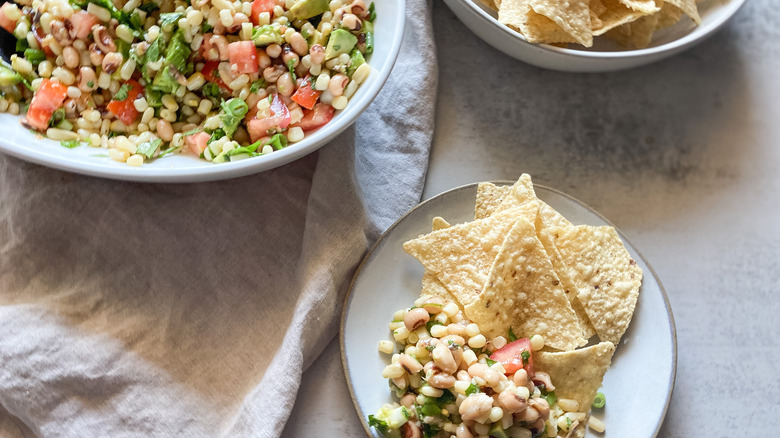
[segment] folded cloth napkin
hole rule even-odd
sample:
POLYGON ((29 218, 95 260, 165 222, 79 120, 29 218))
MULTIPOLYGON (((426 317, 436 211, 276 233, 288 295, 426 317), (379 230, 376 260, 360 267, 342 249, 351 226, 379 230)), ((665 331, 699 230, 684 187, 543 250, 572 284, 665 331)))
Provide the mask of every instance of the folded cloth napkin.
POLYGON ((350 278, 364 253, 379 234, 416 203, 421 196, 432 134, 437 72, 430 20, 430 3, 424 0, 408 0, 407 27, 401 54, 384 90, 354 126, 317 153, 272 171, 228 181, 186 185, 135 184, 74 175, 0 156, 0 432, 5 436, 130 437, 165 436, 279 436, 294 403, 302 372, 337 332, 337 321, 350 278))

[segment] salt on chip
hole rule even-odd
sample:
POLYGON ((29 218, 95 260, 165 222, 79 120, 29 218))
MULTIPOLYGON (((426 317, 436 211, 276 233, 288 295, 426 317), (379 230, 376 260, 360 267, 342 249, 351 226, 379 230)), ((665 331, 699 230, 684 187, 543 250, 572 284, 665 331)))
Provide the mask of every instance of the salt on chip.
POLYGON ((550 19, 542 15, 535 12, 530 5, 530 0, 502 0, 499 7, 498 14, 498 20, 500 23, 517 30, 521 33, 528 42, 535 43, 563 43, 578 42, 574 37, 570 35, 563 29, 550 19))
POLYGON ((506 335, 510 328, 517 337, 530 337, 537 333, 544 337, 546 345, 566 352, 586 343, 576 317, 566 297, 545 250, 536 235, 534 223, 521 216, 509 232, 494 262, 484 289, 473 302, 464 306, 465 315, 480 327, 482 334, 489 338, 506 335))
POLYGON ((551 229, 554 243, 572 278, 574 278, 578 286, 577 298, 583 307, 600 340, 617 344, 630 323, 636 304, 642 279, 642 271, 629 254, 614 228, 607 226, 597 227, 582 225, 573 227, 551 229))
POLYGON ((475 219, 481 219, 489 216, 494 213, 504 197, 510 190, 512 186, 497 186, 491 183, 484 182, 478 184, 475 206, 475 219))
POLYGON ((430 273, 465 306, 475 300, 483 289, 494 260, 500 249, 508 232, 519 217, 535 218, 539 208, 539 203, 528 203, 524 207, 510 210, 482 219, 456 225, 424 235, 404 243, 404 250, 419 260, 425 268, 430 273))
POLYGON ((576 400, 579 404, 579 412, 588 412, 599 389, 602 385, 603 378, 610 364, 616 346, 610 342, 602 342, 595 345, 571 351, 559 352, 535 351, 533 355, 534 368, 548 373, 555 388, 555 393, 558 398, 576 400))

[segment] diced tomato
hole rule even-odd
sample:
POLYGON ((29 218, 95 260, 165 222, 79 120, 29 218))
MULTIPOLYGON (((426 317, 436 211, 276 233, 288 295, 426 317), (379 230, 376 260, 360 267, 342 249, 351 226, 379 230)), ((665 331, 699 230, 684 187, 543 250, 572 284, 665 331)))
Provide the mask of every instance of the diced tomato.
POLYGON ((15 29, 17 22, 8 18, 5 12, 13 8, 17 8, 17 14, 19 14, 18 7, 14 2, 8 2, 3 4, 0 8, 0 27, 1 27, 11 33, 13 33, 15 29))
POLYGON ((278 132, 288 127, 291 121, 291 117, 289 109, 280 98, 278 94, 274 94, 270 107, 271 116, 259 119, 255 118, 248 121, 247 128, 253 142, 268 135, 273 132, 278 132))
POLYGON ((127 94, 127 97, 123 100, 113 100, 107 105, 107 109, 111 112, 123 123, 128 126, 132 124, 140 113, 135 109, 134 100, 144 93, 144 88, 136 80, 131 79, 124 83, 131 87, 127 94))
POLYGON ((310 131, 318 128, 328 123, 333 117, 336 110, 330 105, 321 102, 314 105, 313 109, 304 111, 304 116, 298 124, 304 131, 310 131))
POLYGON ((292 96, 291 99, 303 107, 310 110, 314 107, 322 92, 312 88, 312 80, 310 75, 307 75, 304 80, 304 85, 299 87, 292 96))
POLYGON ((26 115, 26 122, 34 128, 40 131, 44 131, 48 128, 50 120, 55 111, 61 107, 67 96, 67 86, 57 81, 43 78, 40 85, 33 97, 26 115))
POLYGON ((99 23, 99 19, 95 16, 85 11, 80 11, 75 13, 68 19, 72 25, 70 33, 77 39, 86 39, 91 32, 93 26, 99 23))
POLYGON ((276 0, 254 0, 251 11, 251 19, 254 25, 259 25, 259 15, 264 12, 272 13, 274 8, 276 4, 276 0))
POLYGON ((228 47, 229 60, 231 67, 235 66, 236 72, 240 74, 248 74, 257 73, 259 69, 256 50, 254 43, 251 41, 238 41, 229 44, 228 47))
POLYGON ((204 152, 208 145, 208 140, 210 139, 210 135, 204 132, 201 132, 185 137, 185 142, 189 148, 195 155, 200 156, 204 152))
POLYGON ((219 77, 218 73, 219 61, 209 61, 205 63, 203 68, 201 72, 206 80, 216 84, 222 88, 226 90, 232 91, 226 83, 219 77))
POLYGON ((522 338, 507 344, 502 348, 494 352, 490 357, 494 361, 502 363, 507 375, 511 375, 522 368, 524 368, 528 374, 530 379, 534 374, 532 351, 530 342, 528 338, 522 338), (523 360, 522 355, 525 350, 528 354, 527 362, 523 360))

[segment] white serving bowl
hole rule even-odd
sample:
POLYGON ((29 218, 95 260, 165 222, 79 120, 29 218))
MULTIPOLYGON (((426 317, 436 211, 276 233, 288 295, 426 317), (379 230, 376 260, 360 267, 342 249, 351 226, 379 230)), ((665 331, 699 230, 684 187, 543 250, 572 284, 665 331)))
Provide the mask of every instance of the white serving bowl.
POLYGON ((449 7, 470 30, 492 46, 510 56, 522 61, 539 67, 568 72, 604 72, 631 68, 651 63, 676 54, 704 40, 715 32, 744 4, 746 0, 703 0, 698 5, 701 18, 701 25, 697 26, 686 16, 673 26, 656 32, 650 46, 644 49, 628 50, 602 37, 595 38, 593 48, 561 48, 545 44, 529 44, 520 33, 498 22, 496 13, 476 0, 444 0, 449 7))
POLYGON ((311 133, 302 141, 270 154, 233 162, 217 164, 200 159, 190 154, 169 156, 146 163, 140 167, 134 167, 111 160, 105 149, 82 146, 69 150, 57 142, 46 139, 22 127, 19 121, 21 117, 4 113, 0 114, 0 151, 34 163, 77 173, 115 179, 148 182, 198 182, 233 178, 272 169, 302 157, 325 145, 352 124, 374 99, 389 76, 400 49, 405 23, 405 2, 396 0, 374 0, 377 16, 375 23, 375 52, 367 59, 373 71, 352 98, 345 109, 337 113, 329 123, 315 132, 311 133))

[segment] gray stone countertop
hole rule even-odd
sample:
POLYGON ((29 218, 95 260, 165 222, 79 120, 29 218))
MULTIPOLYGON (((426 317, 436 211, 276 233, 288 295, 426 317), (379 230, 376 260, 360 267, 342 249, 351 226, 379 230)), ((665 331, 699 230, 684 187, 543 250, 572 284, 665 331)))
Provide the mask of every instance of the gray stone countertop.
MULTIPOLYGON (((678 349, 677 378, 671 403, 659 437, 778 436, 780 397, 780 188, 780 13, 776 0, 750 0, 720 32, 694 49, 656 64, 622 72, 602 74, 567 74, 538 69, 505 56, 469 33, 443 3, 434 1, 434 23, 440 71, 435 137, 424 199, 463 184, 486 180, 515 180, 523 171, 531 174, 536 182, 564 191, 596 209, 619 227, 651 264, 666 289, 676 320, 678 349)), ((303 385, 283 437, 365 437, 347 391, 336 339, 305 374, 303 385)))

